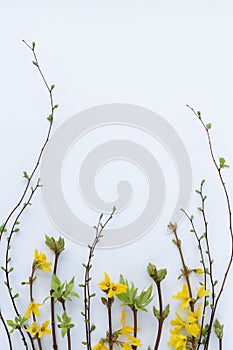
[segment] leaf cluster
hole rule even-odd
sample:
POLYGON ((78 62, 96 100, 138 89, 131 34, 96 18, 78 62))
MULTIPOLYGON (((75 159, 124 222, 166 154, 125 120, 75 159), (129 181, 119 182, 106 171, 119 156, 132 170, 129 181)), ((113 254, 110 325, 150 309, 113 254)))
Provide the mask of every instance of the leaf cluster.
POLYGON ((62 337, 63 337, 67 334, 68 330, 74 327, 74 325, 75 324, 71 323, 71 317, 68 316, 65 310, 60 318, 59 314, 58 316, 57 314, 57 319, 59 323, 58 326, 61 330, 62 337))
POLYGON ((133 282, 131 282, 131 286, 129 286, 129 284, 128 280, 121 275, 120 274, 120 278, 119 282, 127 286, 128 287, 126 292, 118 295, 117 296, 118 299, 123 302, 123 305, 128 305, 131 309, 138 310, 145 312, 147 312, 147 311, 146 307, 149 305, 152 300, 154 296, 152 293, 153 289, 151 284, 147 289, 143 289, 139 294, 138 290, 139 289, 135 287, 133 282))
POLYGON ((59 238, 57 241, 52 237, 45 235, 45 242, 48 247, 56 254, 60 254, 65 248, 65 243, 64 238, 60 237, 59 238))
POLYGON ((24 325, 25 327, 25 323, 27 320, 26 318, 22 317, 19 315, 14 318, 14 320, 7 320, 7 323, 10 328, 11 326, 11 330, 10 333, 12 333, 17 329, 21 329, 24 325))
POLYGON ((55 299, 62 303, 67 300, 71 301, 71 296, 75 297, 79 297, 79 295, 75 292, 73 291, 74 285, 74 277, 69 281, 71 282, 66 282, 66 281, 62 283, 60 279, 54 274, 52 276, 51 288, 53 292, 52 292, 51 296, 55 299))

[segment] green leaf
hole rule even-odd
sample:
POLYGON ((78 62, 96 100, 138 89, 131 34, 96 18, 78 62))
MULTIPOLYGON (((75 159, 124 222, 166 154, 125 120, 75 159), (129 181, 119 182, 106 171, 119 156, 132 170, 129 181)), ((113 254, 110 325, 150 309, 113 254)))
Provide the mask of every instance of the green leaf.
POLYGON ((161 316, 160 315, 159 311, 154 305, 153 307, 153 313, 155 317, 159 320, 161 316))
POLYGON ((29 176, 27 172, 25 170, 23 173, 23 177, 27 179, 29 179, 29 176))
POLYGON ((53 115, 51 113, 47 118, 48 121, 51 122, 53 121, 53 115))
POLYGON ((220 323, 218 319, 216 319, 214 325, 214 330, 215 334, 218 339, 222 339, 223 337, 223 333, 224 325, 220 323))
POLYGON ((206 128, 207 130, 211 129, 212 126, 211 123, 207 123, 209 124, 206 124, 206 128))
POLYGON ((165 280, 165 278, 167 274, 167 269, 160 269, 160 271, 159 269, 157 273, 158 277, 158 281, 161 282, 164 278, 165 280))
POLYGON ((168 317, 170 310, 170 306, 168 303, 163 311, 162 315, 164 320, 165 319, 168 317))
POLYGON ((220 157, 219 160, 219 165, 220 169, 227 168, 231 167, 230 166, 226 164, 226 162, 224 158, 222 157, 220 157))

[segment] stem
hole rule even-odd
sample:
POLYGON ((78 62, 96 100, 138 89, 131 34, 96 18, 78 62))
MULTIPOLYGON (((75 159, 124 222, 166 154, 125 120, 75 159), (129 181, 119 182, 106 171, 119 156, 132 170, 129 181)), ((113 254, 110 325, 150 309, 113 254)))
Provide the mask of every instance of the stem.
MULTIPOLYGON (((175 240, 173 241, 176 245, 178 249, 180 256, 183 268, 183 270, 182 271, 186 281, 188 288, 189 294, 189 298, 190 296, 191 300, 189 303, 191 311, 194 312, 194 305, 195 301, 193 299, 191 285, 189 277, 189 270, 186 265, 185 262, 181 246, 181 242, 177 234, 177 225, 175 224, 176 225, 171 224, 170 226, 175 236, 175 240)), ((193 335, 190 340, 192 345, 192 350, 195 350, 196 348, 196 343, 195 338, 193 335)))
POLYGON ((7 225, 7 224, 14 213, 20 206, 22 203, 28 190, 32 180, 39 166, 45 148, 49 140, 51 132, 53 121, 54 111, 55 109, 53 99, 53 89, 49 87, 49 86, 41 69, 35 51, 35 47, 31 47, 27 42, 23 40, 23 42, 32 52, 40 75, 49 93, 50 104, 51 110, 51 114, 52 118, 51 118, 47 134, 46 139, 42 147, 35 165, 30 175, 27 179, 27 183, 23 192, 18 202, 13 209, 12 209, 7 218, 3 224, 0 233, 0 241, 1 243, 2 236, 7 225))
POLYGON ((159 301, 159 310, 160 318, 158 320, 158 327, 157 336, 154 348, 154 350, 158 350, 160 341, 161 340, 162 330, 164 320, 163 315, 163 308, 162 295, 160 282, 156 282, 157 289, 158 293, 159 301))
MULTIPOLYGON (((138 311, 133 305, 132 309, 133 315, 134 331, 133 335, 136 339, 137 337, 137 327, 138 329, 137 321, 137 317, 138 311)), ((136 344, 135 346, 134 344, 132 347, 133 350, 136 350, 137 348, 136 344)))
POLYGON ((227 206, 229 230, 231 243, 231 250, 229 260, 225 270, 224 276, 221 284, 219 293, 218 293, 213 306, 210 318, 209 327, 209 331, 208 333, 206 342, 204 346, 204 350, 207 350, 209 346, 210 336, 213 324, 214 318, 217 308, 220 299, 225 286, 228 275, 230 271, 233 260, 233 236, 232 217, 232 213, 230 200, 228 192, 228 190, 225 183, 221 172, 221 168, 218 164, 215 158, 214 152, 213 151, 212 142, 209 131, 202 119, 194 109, 187 105, 187 107, 191 110, 201 123, 206 132, 208 141, 211 158, 214 165, 218 174, 219 179, 224 193, 227 206))
MULTIPOLYGON (((67 346, 68 350, 71 350, 71 332, 69 328, 67 331, 67 346)), ((61 300, 62 308, 63 306, 63 311, 66 312, 66 310, 65 301, 63 300, 61 300)))
POLYGON ((215 288, 213 276, 213 260, 211 256, 211 254, 208 236, 208 223, 206 218, 205 209, 205 197, 203 194, 203 186, 204 182, 202 181, 200 188, 200 192, 199 193, 201 197, 202 203, 201 211, 203 219, 205 230, 205 239, 206 243, 208 260, 209 264, 209 273, 211 285, 211 289, 212 305, 214 305, 215 297, 215 288))
MULTIPOLYGON (((23 41, 26 45, 33 53, 36 63, 36 65, 44 83, 49 93, 50 102, 51 108, 51 116, 48 130, 46 138, 33 169, 31 173, 27 178, 27 182, 22 194, 20 198, 17 203, 10 212, 2 226, 0 232, 0 242, 1 242, 3 234, 9 221, 17 210, 22 204, 24 200, 36 172, 40 164, 40 162, 46 146, 49 140, 53 123, 53 119, 55 107, 53 101, 53 95, 52 88, 49 88, 48 84, 43 74, 41 69, 37 58, 35 52, 35 46, 30 46, 24 41, 23 41)), ((6 257, 6 262, 5 264, 6 268, 5 272, 7 276, 6 277, 6 283, 8 288, 8 292, 14 309, 17 316, 19 316, 19 313, 17 309, 10 285, 8 265, 9 261, 8 255, 9 257, 10 244, 13 234, 16 223, 23 212, 27 206, 26 204, 20 211, 13 225, 7 242, 6 257)), ((20 327, 19 331, 22 337, 23 344, 27 350, 28 348, 27 343, 21 328, 20 327)), ((29 332, 27 333, 33 350, 35 349, 32 337, 29 332)), ((36 186, 36 190, 37 188, 40 186, 36 186)), ((35 192, 33 189, 33 194, 35 192)))
MULTIPOLYGON (((33 284, 35 280, 34 274, 35 272, 35 266, 33 262, 32 267, 32 272, 30 277, 29 278, 29 282, 30 298, 30 302, 32 303, 34 302, 33 293, 33 284)), ((36 337, 39 348, 39 350, 42 350, 42 347, 41 340, 38 335, 37 333, 36 336, 36 337)), ((34 322, 36 322, 36 317, 34 313, 32 311, 32 317, 34 322)))
POLYGON ((181 246, 181 242, 178 237, 177 233, 177 229, 176 225, 172 225, 172 230, 175 236, 175 238, 174 242, 176 245, 178 249, 180 256, 183 269, 182 271, 186 281, 188 288, 189 293, 189 297, 192 299, 190 302, 190 307, 192 312, 194 312, 194 308, 193 299, 191 287, 189 276, 189 271, 185 263, 185 262, 181 246))
POLYGON ((95 228, 96 231, 94 240, 92 244, 88 246, 89 250, 88 260, 86 265, 84 265, 85 267, 84 284, 82 285, 84 289, 84 312, 85 324, 86 340, 86 344, 87 350, 92 350, 91 341, 91 299, 92 295, 90 289, 90 282, 91 278, 90 275, 90 271, 92 267, 92 260, 96 246, 102 236, 102 233, 104 229, 109 222, 112 218, 116 210, 115 206, 112 211, 107 220, 106 220, 104 224, 100 223, 103 216, 103 214, 100 215, 97 226, 95 228))
POLYGON ((220 338, 219 341, 219 350, 222 350, 222 338, 220 338))
MULTIPOLYGON (((205 262, 204 255, 201 243, 201 238, 198 236, 196 228, 193 221, 193 217, 188 215, 188 214, 183 208, 182 210, 183 212, 190 222, 191 224, 192 230, 197 241, 197 245, 200 253, 201 261, 203 267, 204 275, 204 284, 206 287, 207 281, 206 267, 205 262)), ((202 336, 202 331, 204 327, 205 312, 207 305, 207 297, 204 297, 203 316, 202 314, 201 321, 201 328, 200 333, 202 336)), ((201 337, 200 337, 197 348, 197 350, 200 348, 201 344, 201 337)))
POLYGON ((5 321, 2 314, 1 309, 0 312, 0 319, 2 322, 5 332, 7 336, 9 347, 10 350, 13 350, 11 339, 11 337, 5 321))
MULTIPOLYGON (((56 330, 55 313, 55 304, 54 297, 52 297, 53 291, 51 288, 50 293, 51 298, 50 301, 51 319, 52 338, 53 344, 53 349, 56 350, 58 349, 56 337, 56 330)), ((55 253, 55 259, 54 263, 53 274, 56 275, 58 263, 58 259, 60 255, 60 253, 55 253)))
MULTIPOLYGON (((10 269, 9 264, 11 259, 9 256, 11 244, 12 239, 15 232, 16 223, 18 222, 20 217, 25 209, 29 204, 33 196, 37 189, 38 188, 40 187, 39 180, 38 180, 35 188, 33 189, 32 190, 30 195, 27 201, 20 211, 16 217, 12 226, 11 231, 8 238, 7 243, 5 261, 5 267, 4 272, 5 270, 6 284, 9 296, 15 312, 18 317, 20 316, 15 300, 15 299, 13 291, 11 284, 10 277, 11 267, 10 269)), ((24 335, 21 328, 19 328, 19 331, 21 335, 25 348, 28 349, 28 346, 24 335)), ((30 341, 33 348, 34 349, 33 341, 32 337, 30 333, 27 333, 28 336, 30 341)))
POLYGON ((114 300, 113 298, 108 298, 107 306, 108 314, 108 338, 109 346, 109 350, 113 350, 113 346, 112 331, 112 311, 111 313, 112 304, 114 300))

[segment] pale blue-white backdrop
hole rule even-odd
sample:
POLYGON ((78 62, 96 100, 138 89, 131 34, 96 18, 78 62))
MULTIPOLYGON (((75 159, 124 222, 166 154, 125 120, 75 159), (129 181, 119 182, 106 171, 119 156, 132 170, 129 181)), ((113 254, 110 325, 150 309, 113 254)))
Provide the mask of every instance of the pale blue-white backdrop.
MULTIPOLYGON (((232 145, 232 104, 233 58, 232 41, 233 25, 232 21, 233 7, 231 1, 142 1, 134 0, 59 1, 41 2, 22 1, 0 2, 1 53, 0 57, 1 135, 0 139, 1 171, 0 191, 1 195, 0 218, 2 222, 21 193, 24 181, 21 175, 24 170, 30 171, 45 136, 48 125, 49 100, 37 71, 31 63, 33 57, 21 40, 36 41, 38 58, 49 82, 56 85, 55 100, 59 104, 54 123, 55 130, 76 113, 93 106, 111 103, 124 103, 138 105, 154 111, 163 117, 176 131, 182 140, 189 155, 193 171, 193 189, 197 188, 201 180, 205 178, 209 201, 208 208, 213 253, 215 257, 216 279, 220 279, 228 258, 230 241, 226 234, 227 222, 224 198, 218 186, 218 180, 210 160, 206 139, 198 121, 186 106, 188 104, 201 111, 206 121, 212 123, 214 146, 217 156, 224 156, 229 164, 233 164, 232 145)), ((95 285, 103 276, 102 272, 107 270, 115 281, 121 273, 142 287, 148 286, 150 281, 146 274, 147 263, 151 261, 162 267, 168 267, 168 277, 164 284, 165 302, 171 302, 173 316, 178 307, 171 297, 182 285, 176 278, 179 274, 179 261, 177 252, 166 229, 171 210, 169 206, 183 188, 177 189, 177 171, 165 150, 161 148, 156 157, 163 170, 166 181, 166 204, 156 225, 140 239, 121 248, 98 250, 95 257, 93 289, 98 290, 95 285)), ((21 222, 21 233, 15 239, 12 280, 15 288, 20 290, 19 304, 23 311, 27 306, 28 290, 19 284, 29 276, 34 247, 46 251, 50 260, 53 255, 43 246, 44 233, 57 237, 61 234, 48 217, 39 192, 31 208, 23 216, 21 222)), ((109 190, 112 176, 118 174, 120 178, 127 172, 135 188, 131 208, 122 220, 121 225, 134 221, 145 205, 146 182, 143 174, 124 161, 103 171, 96 179, 97 192, 107 200, 115 198, 115 190, 109 190)), ((63 188, 73 210, 80 204, 80 219, 94 225, 97 219, 96 213, 86 209, 78 190, 72 191, 78 169, 78 162, 73 151, 69 156, 63 170, 63 188)), ((77 285, 82 282, 83 270, 80 263, 86 260, 87 249, 66 238, 66 251, 61 258, 59 272, 62 278, 69 279, 75 274, 77 285)), ((224 349, 229 349, 231 344, 232 314, 233 308, 231 282, 233 275, 231 271, 217 316, 225 325, 224 349)), ((143 348, 153 343, 156 321, 150 313, 139 318, 143 348)), ((80 298, 74 307, 71 303, 68 309, 77 325, 73 332, 74 349, 84 337, 83 320, 80 315, 82 304, 80 298)), ((182 221, 180 228, 181 237, 185 242, 186 255, 192 266, 198 264, 198 256, 194 249, 187 222, 182 221)), ((149 136, 121 126, 120 134, 157 150, 161 145, 153 145, 149 136)), ((92 318, 99 326, 93 337, 96 342, 105 329, 104 308, 97 299, 92 318)), ((41 275, 35 291, 37 300, 42 301, 49 287, 49 276, 41 275)), ((1 285, 1 308, 7 319, 14 317, 5 289, 1 285)), ((168 319, 160 347, 168 350, 169 325, 168 319)), ((232 200, 232 169, 224 172, 232 200)), ((197 198, 194 193, 189 208, 191 213, 196 213, 197 198)), ((6 336, 0 328, 1 346, 4 350, 8 348, 6 336)), ((80 145, 75 145, 77 152, 89 144, 88 138, 80 145)), ((15 335, 13 347, 19 349, 20 339, 15 335)), ((44 349, 51 349, 51 343, 44 338, 44 349)), ((49 315, 49 306, 44 306, 45 318, 49 315)), ((101 135, 89 136, 98 143, 101 135)), ((65 342, 59 337, 59 344, 65 348, 65 342)), ((114 325, 119 326, 119 311, 114 325)), ((114 136, 114 129, 107 132, 114 136)))

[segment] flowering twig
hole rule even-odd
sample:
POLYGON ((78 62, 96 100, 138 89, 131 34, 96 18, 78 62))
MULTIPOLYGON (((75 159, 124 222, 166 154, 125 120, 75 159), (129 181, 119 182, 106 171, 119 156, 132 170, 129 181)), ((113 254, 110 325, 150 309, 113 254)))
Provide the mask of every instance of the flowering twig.
POLYGON ((225 162, 225 158, 219 158, 219 164, 217 161, 213 149, 212 142, 210 134, 211 124, 205 124, 201 117, 201 114, 198 110, 197 112, 191 107, 188 104, 187 106, 194 114, 198 119, 206 132, 210 153, 212 161, 217 171, 221 186, 223 190, 225 197, 227 206, 228 214, 228 221, 229 229, 231 244, 231 250, 229 260, 227 264, 222 282, 220 286, 220 289, 217 295, 214 303, 212 307, 211 317, 210 318, 209 329, 204 347, 204 350, 207 350, 209 346, 210 336, 213 323, 218 304, 225 286, 227 278, 228 277, 233 260, 233 235, 232 216, 232 212, 229 194, 228 195, 228 190, 222 175, 222 169, 229 167, 225 162))
MULTIPOLYGON (((15 303, 15 296, 13 296, 9 278, 9 272, 13 271, 11 266, 10 270, 8 267, 10 260, 9 255, 9 251, 11 247, 11 241, 14 233, 20 229, 14 227, 19 223, 19 219, 24 211, 28 206, 34 194, 39 187, 39 180, 37 181, 37 185, 32 190, 29 199, 26 203, 23 203, 30 187, 32 181, 35 175, 40 163, 42 155, 49 140, 51 132, 53 122, 54 112, 58 105, 55 105, 53 101, 53 90, 55 86, 53 84, 50 88, 41 69, 36 55, 35 48, 35 43, 33 42, 31 47, 26 41, 23 41, 26 46, 32 51, 34 58, 33 64, 36 66, 45 85, 49 93, 50 103, 51 110, 48 118, 49 126, 46 138, 38 157, 35 165, 30 175, 24 170, 24 178, 27 180, 26 185, 20 198, 16 205, 12 209, 4 222, 1 226, 0 231, 0 243, 4 233, 8 231, 6 229, 8 223, 18 209, 20 210, 16 217, 13 224, 7 241, 5 267, 6 283, 12 304, 17 316, 20 316, 15 303)), ((25 348, 28 349, 27 343, 23 333, 19 328, 25 348)), ((28 334, 33 349, 34 349, 32 339, 30 334, 28 334)))
POLYGON ((80 286, 84 288, 84 312, 82 312, 83 317, 84 316, 85 321, 86 341, 82 343, 87 346, 87 350, 91 350, 92 349, 91 344, 91 334, 95 327, 94 325, 91 325, 91 298, 95 296, 95 294, 91 294, 90 287, 90 283, 91 279, 90 275, 90 271, 92 267, 92 260, 96 246, 101 238, 104 229, 112 218, 117 208, 113 207, 113 209, 111 213, 105 222, 106 223, 102 223, 101 221, 103 217, 103 214, 101 214, 98 221, 97 226, 94 226, 95 232, 95 237, 93 242, 92 245, 88 245, 89 251, 88 259, 86 264, 83 264, 84 268, 85 268, 84 283, 80 285, 80 286))
MULTIPOLYGON (((57 273, 58 261, 60 255, 65 248, 65 243, 64 239, 60 237, 57 242, 53 237, 46 236, 45 234, 45 242, 48 247, 54 252, 55 256, 53 268, 53 274, 55 277, 57 273)), ((53 349, 56 350, 58 349, 56 337, 56 333, 55 312, 55 301, 53 295, 54 290, 52 288, 50 291, 50 300, 51 320, 52 335, 53 345, 53 349)))

